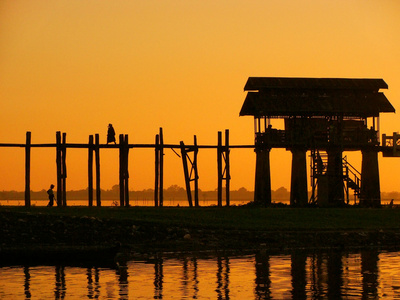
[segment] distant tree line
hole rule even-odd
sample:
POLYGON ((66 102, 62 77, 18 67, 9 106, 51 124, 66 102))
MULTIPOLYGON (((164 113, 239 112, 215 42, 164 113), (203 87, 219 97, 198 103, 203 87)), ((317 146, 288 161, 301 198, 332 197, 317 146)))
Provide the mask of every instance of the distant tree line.
MULTIPOLYGON (((172 185, 164 190, 164 200, 186 200, 187 198, 186 190, 178 185, 172 185)), ((249 191, 243 187, 242 187, 237 190, 230 190, 230 198, 232 201, 239 200, 245 200, 252 201, 254 197, 254 191, 249 191)), ((139 191, 130 191, 129 196, 131 200, 154 200, 154 189, 146 189, 139 191)), ((24 200, 24 192, 20 191, 0 191, 0 200, 24 200)), ((109 190, 101 190, 101 198, 104 200, 119 200, 119 185, 115 185, 109 190)), ((71 190, 67 191, 67 199, 72 200, 88 200, 88 189, 83 189, 81 190, 71 190)), ((273 201, 286 201, 290 199, 290 193, 286 188, 282 187, 272 192, 272 197, 273 201)), ((199 188, 199 200, 216 200, 218 196, 217 193, 217 189, 210 191, 204 191, 199 188)), ((47 193, 45 189, 38 191, 31 191, 31 200, 47 200, 47 193)))
MULTIPOLYGON (((187 200, 186 190, 178 185, 172 185, 164 190, 164 200, 187 200)), ((254 197, 254 192, 242 187, 237 190, 230 190, 230 198, 232 201, 239 200, 245 200, 252 201, 254 197)), ((146 189, 139 191, 130 191, 129 196, 131 200, 154 200, 154 189, 146 189)), ((272 191, 272 201, 277 202, 287 202, 290 198, 290 192, 285 187, 281 187, 272 191)), ((0 191, 0 200, 24 200, 24 192, 20 191, 0 191)), ((104 200, 119 200, 119 185, 115 185, 109 190, 101 190, 101 198, 104 200)), ((73 190, 67 191, 67 199, 72 200, 88 200, 88 189, 83 189, 81 190, 73 190)), ((204 191, 199 189, 199 201, 216 200, 217 198, 217 189, 210 191, 204 191)), ((381 192, 381 201, 400 200, 400 192, 381 192)), ((31 191, 31 200, 47 200, 47 193, 45 189, 38 191, 31 191)))

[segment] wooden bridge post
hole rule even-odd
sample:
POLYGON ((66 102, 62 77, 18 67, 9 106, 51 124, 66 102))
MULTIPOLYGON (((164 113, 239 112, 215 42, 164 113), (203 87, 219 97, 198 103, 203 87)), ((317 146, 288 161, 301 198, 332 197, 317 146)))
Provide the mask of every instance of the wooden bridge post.
POLYGON ((229 131, 227 128, 225 131, 225 170, 226 190, 226 206, 230 206, 230 160, 229 155, 230 157, 229 142, 229 131))
POLYGON ((159 135, 157 134, 155 138, 155 182, 154 195, 155 207, 158 207, 159 205, 159 167, 160 169, 159 162, 160 155, 159 142, 159 135))
POLYGON ((306 153, 306 149, 293 148, 292 150, 291 148, 292 156, 291 185, 290 192, 290 206, 303 206, 307 205, 308 201, 307 182, 307 172, 306 153))
POLYGON ((198 182, 199 177, 198 174, 198 170, 197 165, 198 167, 197 161, 198 149, 197 142, 197 138, 195 134, 194 136, 194 156, 193 160, 194 170, 194 177, 195 175, 194 182, 194 195, 195 207, 199 207, 199 200, 198 193, 199 195, 198 182))
POLYGON ((124 135, 120 133, 119 138, 119 180, 120 200, 120 205, 121 207, 125 206, 125 179, 125 163, 124 146, 124 135))
POLYGON ((181 156, 183 165, 185 182, 186 189, 189 206, 190 207, 192 207, 193 206, 192 199, 190 183, 190 178, 188 169, 187 158, 187 152, 184 144, 182 140, 180 143, 181 152, 181 156))
POLYGON ((26 137, 25 156, 25 204, 26 208, 31 206, 30 187, 30 172, 31 152, 31 132, 26 132, 26 137))
POLYGON ((126 133, 124 140, 125 152, 124 150, 125 163, 124 167, 125 171, 125 177, 124 175, 125 181, 125 206, 128 207, 130 206, 129 201, 129 170, 128 166, 129 158, 129 149, 128 136, 126 133))
POLYGON ((217 188, 218 200, 217 198, 218 203, 218 207, 221 207, 222 205, 222 180, 223 176, 222 171, 222 132, 220 131, 218 131, 218 136, 217 155, 217 168, 218 176, 217 180, 218 180, 217 184, 217 188))
POLYGON ((270 149, 263 145, 256 145, 255 151, 256 153, 256 168, 255 181, 254 202, 263 206, 269 206, 271 203, 271 188, 270 165, 270 149))
POLYGON ((88 204, 91 208, 93 205, 93 149, 94 151, 93 142, 93 135, 90 135, 89 137, 88 152, 88 204))
POLYGON ((328 186, 327 184, 328 190, 328 203, 331 205, 339 205, 344 203, 344 197, 343 174, 343 165, 342 150, 337 148, 332 148, 327 150, 328 157, 327 176, 328 186))
POLYGON ((61 132, 57 130, 56 135, 56 155, 57 175, 57 206, 61 206, 62 204, 62 179, 61 181, 62 175, 62 164, 61 145, 61 132))
POLYGON ((163 132, 162 128, 160 128, 159 135, 160 143, 159 162, 160 166, 159 175, 159 204, 161 208, 163 205, 163 174, 164 160, 163 155, 164 157, 164 145, 163 132))
POLYGON ((379 207, 381 205, 380 188, 379 168, 378 163, 378 152, 373 150, 362 150, 362 161, 361 182, 360 201, 360 205, 365 206, 379 207))
POLYGON ((96 201, 97 206, 101 206, 101 198, 100 179, 100 157, 99 138, 99 134, 95 134, 95 155, 96 175, 96 201))
POLYGON ((62 147, 61 151, 62 163, 62 178, 61 176, 62 184, 62 206, 67 206, 66 193, 66 180, 67 176, 66 157, 66 133, 63 133, 62 136, 62 147))
POLYGON ((222 145, 222 132, 218 132, 217 158, 218 182, 218 206, 222 206, 223 192, 223 180, 225 180, 225 190, 226 206, 230 206, 230 163, 229 152, 230 154, 229 145, 229 130, 225 130, 225 146, 222 145))

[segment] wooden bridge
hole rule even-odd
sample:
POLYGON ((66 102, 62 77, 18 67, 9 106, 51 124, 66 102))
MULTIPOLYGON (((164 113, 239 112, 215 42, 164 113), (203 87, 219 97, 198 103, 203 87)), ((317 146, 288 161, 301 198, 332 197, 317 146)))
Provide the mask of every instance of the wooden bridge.
POLYGON ((0 143, 0 147, 25 147, 25 205, 30 207, 30 164, 31 148, 38 147, 56 148, 57 188, 57 206, 67 206, 66 185, 67 171, 66 156, 68 148, 83 148, 88 150, 88 205, 93 207, 94 193, 94 176, 96 184, 96 205, 101 207, 100 149, 119 149, 119 174, 120 206, 129 206, 129 173, 128 164, 129 150, 136 148, 149 148, 155 151, 155 182, 154 206, 163 206, 164 149, 170 148, 181 157, 189 206, 199 206, 198 193, 198 170, 197 155, 199 150, 204 148, 215 149, 217 153, 218 195, 218 206, 223 206, 223 182, 225 182, 225 205, 230 206, 230 149, 239 148, 250 148, 256 151, 255 202, 267 206, 271 203, 271 191, 269 153, 272 148, 284 148, 292 152, 291 197, 291 205, 303 206, 311 202, 320 205, 336 205, 348 202, 349 189, 352 189, 362 204, 376 206, 380 205, 380 190, 377 152, 382 152, 384 157, 400 157, 400 135, 395 132, 391 136, 384 134, 380 143, 379 114, 383 112, 395 112, 394 108, 380 90, 389 88, 382 79, 305 78, 249 77, 245 89, 248 93, 240 112, 241 116, 249 115, 254 117, 255 137, 255 145, 229 145, 229 130, 225 130, 225 138, 223 142, 222 132, 218 132, 218 145, 198 145, 196 135, 192 145, 187 145, 182 141, 177 145, 164 143, 162 127, 156 136, 154 144, 130 144, 126 133, 119 135, 119 144, 99 144, 99 134, 90 135, 88 144, 66 143, 66 133, 56 132, 56 143, 42 144, 32 144, 30 131, 26 133, 26 144, 0 143), (358 173, 342 155, 343 151, 362 151, 362 171, 358 173), (308 200, 306 161, 306 152, 311 151, 312 197, 308 200), (272 128, 271 119, 284 118, 285 130, 272 128), (190 182, 194 182, 194 200, 190 182), (326 155, 325 161, 321 159, 321 153, 326 155))
POLYGON ((56 152, 57 185, 57 206, 67 206, 66 190, 67 182, 67 165, 66 161, 67 149, 78 148, 88 150, 88 205, 93 207, 95 199, 95 205, 101 206, 100 149, 119 149, 119 174, 120 206, 129 206, 129 174, 128 165, 129 149, 146 148, 154 150, 155 154, 155 165, 154 206, 163 206, 164 158, 164 149, 172 149, 182 160, 188 202, 189 206, 199 206, 198 169, 197 155, 200 149, 216 149, 217 154, 218 192, 218 206, 222 206, 225 198, 225 205, 230 206, 230 149, 245 148, 254 149, 254 145, 229 145, 229 130, 225 130, 224 142, 222 132, 218 132, 217 145, 198 145, 196 135, 192 145, 187 145, 182 141, 178 144, 164 144, 163 129, 161 128, 155 138, 155 144, 130 144, 127 134, 119 134, 119 144, 99 144, 99 134, 90 135, 87 144, 77 143, 67 143, 66 133, 56 132, 56 143, 32 144, 31 132, 26 132, 26 143, 22 144, 10 143, 0 143, 0 147, 10 147, 25 148, 25 206, 31 206, 30 190, 31 166, 31 148, 55 148, 56 152), (225 187, 222 186, 225 181, 225 187))
MULTIPOLYGON (((216 145, 198 145, 196 135, 193 144, 187 145, 182 141, 178 144, 165 144, 163 138, 163 129, 161 128, 155 138, 155 144, 129 144, 128 135, 124 134, 119 135, 119 144, 99 144, 99 134, 90 135, 87 144, 81 143, 67 143, 66 133, 56 132, 56 143, 32 144, 31 132, 26 132, 26 143, 22 144, 16 143, 0 143, 0 147, 15 148, 25 148, 25 206, 31 206, 30 187, 31 171, 31 148, 54 148, 56 152, 57 186, 57 206, 67 206, 67 197, 66 193, 67 181, 67 149, 79 148, 88 150, 88 206, 101 206, 101 192, 100 149, 115 149, 119 150, 119 174, 120 206, 129 206, 129 182, 128 159, 130 149, 145 148, 153 150, 155 154, 154 206, 163 207, 164 149, 172 149, 182 160, 187 196, 189 206, 199 206, 198 169, 197 155, 200 149, 215 149, 217 153, 217 206, 230 205, 230 149, 256 149, 258 142, 254 145, 229 145, 229 130, 225 130, 225 136, 223 140, 223 133, 219 131, 216 145)), ((400 156, 400 135, 394 132, 392 136, 383 135, 382 144, 379 149, 385 157, 392 156, 400 156)), ((346 161, 343 165, 343 173, 347 181, 346 189, 347 197, 349 189, 353 189, 357 196, 360 192, 361 174, 346 161)), ((314 179, 311 183, 312 192, 315 193, 318 170, 316 159, 311 159, 311 171, 314 179)), ((288 147, 288 143, 284 139, 276 142, 275 147, 288 147)), ((327 157, 322 161, 327 167, 327 157)), ((275 132, 284 132, 278 130, 275 132)))

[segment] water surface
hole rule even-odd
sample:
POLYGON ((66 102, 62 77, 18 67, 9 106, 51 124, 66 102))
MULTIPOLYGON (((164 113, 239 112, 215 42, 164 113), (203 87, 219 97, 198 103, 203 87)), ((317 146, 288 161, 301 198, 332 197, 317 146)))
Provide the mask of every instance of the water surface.
POLYGON ((100 261, 97 266, 42 265, 38 266, 0 266, 0 299, 119 299, 377 299, 381 298, 400 299, 400 252, 390 252, 369 250, 354 253, 342 252, 324 252, 306 253, 299 251, 286 254, 262 254, 239 256, 168 255, 156 258, 137 259, 128 262, 127 266, 119 268, 102 265, 100 261))

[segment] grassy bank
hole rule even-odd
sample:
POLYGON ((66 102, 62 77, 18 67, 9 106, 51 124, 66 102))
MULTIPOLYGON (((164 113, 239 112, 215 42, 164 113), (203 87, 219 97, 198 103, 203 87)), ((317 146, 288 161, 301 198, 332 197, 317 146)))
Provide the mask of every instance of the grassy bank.
POLYGON ((230 250, 240 251, 248 249, 257 249, 261 247, 275 251, 285 251, 289 249, 344 248, 365 248, 369 247, 394 248, 400 247, 400 209, 328 208, 311 208, 297 209, 293 208, 215 207, 191 208, 163 207, 165 208, 143 207, 120 208, 116 207, 67 207, 63 208, 53 207, 9 207, 1 206, 0 211, 0 258, 6 261, 26 257, 30 259, 54 257, 58 259, 70 256, 85 249, 92 251, 90 247, 107 248, 122 245, 136 253, 151 253, 167 251, 230 250))
POLYGON ((219 208, 215 207, 190 208, 184 207, 177 208, 173 207, 156 208, 152 207, 133 207, 129 208, 111 207, 67 207, 61 208, 33 207, 29 208, 0 206, 0 212, 12 214, 39 214, 43 216, 89 217, 119 221, 126 220, 133 222, 148 223, 164 226, 184 226, 192 228, 214 229, 261 230, 359 230, 400 229, 400 209, 380 208, 382 209, 360 208, 270 208, 226 207, 219 208))

